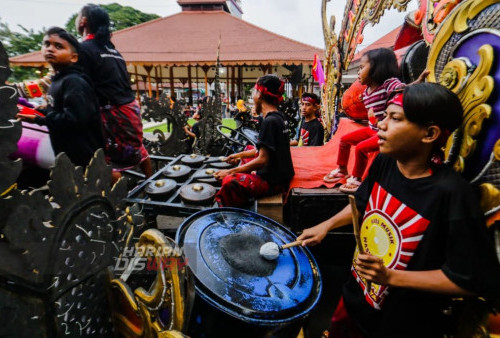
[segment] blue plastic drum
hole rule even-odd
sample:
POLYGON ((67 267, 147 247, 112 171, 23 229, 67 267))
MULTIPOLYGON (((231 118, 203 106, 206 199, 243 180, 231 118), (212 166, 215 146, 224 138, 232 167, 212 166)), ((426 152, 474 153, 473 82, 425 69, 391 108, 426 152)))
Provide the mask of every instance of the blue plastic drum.
MULTIPOLYGON (((176 237, 177 242, 184 252, 188 265, 195 277, 196 298, 188 332, 189 336, 216 337, 228 336, 237 337, 252 337, 275 336, 291 337, 297 334, 303 321, 318 302, 322 287, 320 274, 316 262, 308 249, 300 246, 284 250, 269 273, 265 275, 256 275, 240 269, 228 260, 220 245, 229 237, 242 234, 253 240, 263 243, 271 241, 281 245, 295 240, 296 235, 278 223, 261 215, 249 211, 232 208, 220 208, 201 211, 191 216, 179 227, 176 237)), ((260 244, 255 249, 260 250, 260 244)))

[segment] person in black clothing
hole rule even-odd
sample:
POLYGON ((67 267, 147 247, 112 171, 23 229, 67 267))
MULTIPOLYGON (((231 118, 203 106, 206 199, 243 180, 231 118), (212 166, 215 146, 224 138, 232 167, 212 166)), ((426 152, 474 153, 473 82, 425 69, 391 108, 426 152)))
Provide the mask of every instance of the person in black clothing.
POLYGON ((235 163, 241 159, 255 157, 252 161, 233 169, 217 171, 215 177, 222 180, 222 186, 215 198, 219 206, 242 206, 252 199, 287 191, 290 182, 294 174, 284 116, 282 112, 276 110, 282 99, 284 84, 279 78, 273 75, 267 75, 258 79, 254 89, 253 98, 256 112, 264 117, 258 137, 257 148, 230 155, 226 162, 235 163))
POLYGON ((105 152, 108 159, 113 165, 113 178, 115 182, 121 175, 120 172, 140 164, 141 169, 147 177, 151 176, 152 170, 149 155, 143 144, 143 134, 140 108, 134 97, 131 88, 125 61, 122 56, 115 48, 111 41, 110 22, 109 16, 105 10, 96 5, 88 4, 81 9, 75 21, 76 27, 80 35, 84 37, 81 47, 80 57, 78 63, 92 80, 98 97, 104 129, 106 144, 105 152))
MULTIPOLYGON (((500 284, 500 266, 479 205, 477 192, 456 172, 450 166, 436 164, 442 156, 441 148, 453 130, 460 126, 463 113, 460 102, 455 94, 439 84, 422 83, 408 86, 388 102, 385 117, 378 124, 380 154, 371 167, 367 178, 356 192, 357 207, 364 215, 360 230, 360 243, 363 253, 356 249, 350 278, 343 288, 343 295, 332 319, 330 337, 344 337, 343 332, 349 332, 349 337, 441 337, 455 334, 453 325, 445 314, 451 303, 451 297, 473 295, 490 296, 498 299, 500 284)), ((351 223, 352 211, 347 207, 331 218, 305 231, 297 238, 305 245, 319 244, 329 230, 351 223)))
POLYGON ((188 152, 192 152, 196 144, 196 143, 200 136, 200 130, 199 121, 201 120, 202 116, 199 112, 195 112, 193 116, 193 118, 195 121, 192 126, 186 125, 183 127, 185 133, 188 137, 186 141, 188 145, 188 152))
POLYGON ((300 131, 296 138, 290 142, 290 146, 319 146, 323 145, 324 135, 324 130, 323 126, 317 117, 320 107, 321 100, 315 93, 303 93, 301 101, 301 112, 302 118, 300 131))
POLYGON ((48 104, 45 117, 18 113, 17 117, 24 121, 48 126, 52 146, 55 154, 65 152, 75 165, 86 166, 89 162, 96 150, 104 146, 104 140, 102 132, 102 125, 97 100, 89 78, 74 64, 77 62, 79 45, 77 40, 71 35, 61 28, 53 27, 48 30, 43 38, 42 53, 45 59, 52 67, 55 72, 48 94, 48 104))

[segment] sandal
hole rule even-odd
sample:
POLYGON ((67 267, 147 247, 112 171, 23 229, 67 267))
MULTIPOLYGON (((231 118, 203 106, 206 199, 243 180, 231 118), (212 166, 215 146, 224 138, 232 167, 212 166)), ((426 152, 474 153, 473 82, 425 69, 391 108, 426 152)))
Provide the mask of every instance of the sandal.
POLYGON ((361 184, 361 180, 360 182, 356 177, 351 177, 347 179, 347 183, 339 187, 339 190, 342 192, 350 194, 355 193, 361 184))
POLYGON ((328 183, 335 183, 339 181, 348 177, 350 175, 345 174, 340 171, 340 168, 333 169, 330 173, 325 176, 324 176, 323 180, 328 183))

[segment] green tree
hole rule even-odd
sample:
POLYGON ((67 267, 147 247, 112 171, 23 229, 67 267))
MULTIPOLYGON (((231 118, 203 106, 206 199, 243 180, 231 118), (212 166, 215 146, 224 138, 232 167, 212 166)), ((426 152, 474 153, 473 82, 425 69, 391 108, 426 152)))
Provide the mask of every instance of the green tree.
MULTIPOLYGON (((40 50, 41 48, 43 37, 43 30, 39 31, 35 31, 32 29, 28 29, 19 24, 18 26, 21 30, 21 32, 15 32, 10 29, 6 23, 0 21, 0 39, 3 43, 9 56, 15 56, 40 50)), ((9 80, 15 82, 21 81, 25 79, 30 79, 37 78, 39 75, 36 68, 30 67, 23 67, 11 66, 13 72, 9 80)))
MULTIPOLYGON (((120 30, 129 27, 155 19, 159 18, 159 16, 155 14, 150 14, 144 13, 129 6, 122 6, 116 3, 101 5, 99 5, 109 13, 112 29, 114 31, 120 30)), ((78 13, 72 15, 66 24, 66 30, 70 32, 75 35, 77 34, 75 23, 75 21, 78 13)))

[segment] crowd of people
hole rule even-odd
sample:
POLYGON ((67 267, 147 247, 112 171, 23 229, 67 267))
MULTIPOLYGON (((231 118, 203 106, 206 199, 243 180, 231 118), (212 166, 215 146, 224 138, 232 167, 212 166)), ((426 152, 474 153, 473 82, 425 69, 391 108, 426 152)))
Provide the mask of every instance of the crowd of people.
MULTIPOLYGON (((343 288, 343 295, 333 316, 330 331, 331 337, 419 337, 442 336, 449 332, 442 314, 452 296, 482 295, 498 297, 500 284, 500 266, 486 228, 477 193, 460 175, 443 163, 441 149, 450 134, 461 125, 463 112, 460 102, 455 94, 438 84, 424 83, 426 71, 416 83, 406 85, 398 80, 399 71, 394 53, 387 49, 377 49, 363 55, 358 75, 361 83, 367 86, 361 98, 369 113, 367 126, 343 136, 336 154, 338 166, 323 178, 326 182, 335 183, 348 177, 347 164, 351 147, 355 147, 356 160, 350 178, 341 190, 355 194, 358 209, 364 213, 361 234, 363 251, 355 250, 350 278, 343 288), (364 179, 368 153, 379 152, 364 179), (380 231, 392 240, 381 243, 380 231)), ((42 54, 54 71, 48 95, 48 104, 44 116, 17 114, 21 120, 47 126, 55 153, 65 152, 75 164, 85 166, 98 148, 104 148, 107 160, 113 165, 113 179, 117 180, 125 169, 139 165, 147 177, 151 175, 151 162, 142 142, 143 135, 140 109, 132 93, 124 59, 111 42, 109 15, 99 6, 86 4, 78 14, 76 26, 84 41, 79 42, 63 29, 55 27, 47 30, 43 39, 42 54)), ((321 98, 313 93, 303 93, 300 102, 301 121, 296 138, 290 140, 286 131, 286 118, 278 108, 283 99, 284 82, 275 75, 266 75, 257 79, 252 96, 254 105, 250 109, 240 97, 235 104, 224 101, 228 115, 248 114, 260 124, 256 148, 228 156, 227 163, 245 163, 230 169, 218 171, 214 176, 223 183, 215 198, 219 206, 243 206, 253 199, 278 193, 286 193, 295 173, 291 153, 291 146, 322 146, 324 139, 324 129, 319 116, 321 98)), ((352 210, 347 205, 342 211, 324 222, 303 231, 298 238, 304 246, 319 244, 331 230, 352 222, 352 210)), ((200 132, 195 125, 184 130, 195 140, 200 132)), ((203 118, 203 111, 188 111, 198 121, 203 118)))

